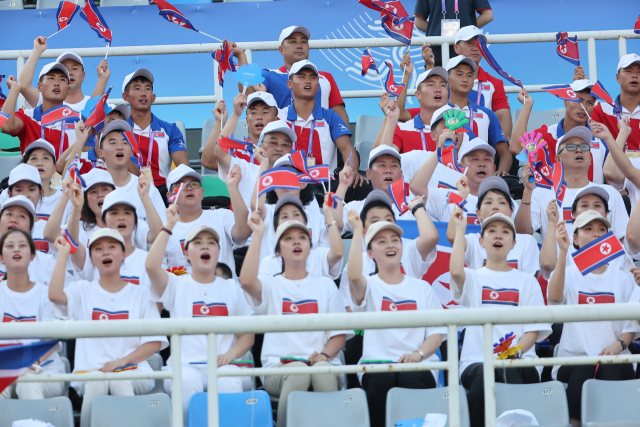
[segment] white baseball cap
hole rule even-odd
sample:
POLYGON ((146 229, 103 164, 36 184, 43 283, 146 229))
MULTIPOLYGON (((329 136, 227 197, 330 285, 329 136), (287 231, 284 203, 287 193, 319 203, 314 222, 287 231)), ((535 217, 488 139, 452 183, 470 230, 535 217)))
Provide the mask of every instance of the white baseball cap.
POLYGON ((560 146, 563 142, 572 137, 577 137, 581 139, 586 143, 590 144, 593 138, 592 132, 588 128, 584 126, 576 126, 560 138, 557 140, 556 147, 556 155, 559 154, 560 146))
POLYGON ((277 103, 273 95, 267 92, 262 91, 258 91, 249 95, 247 99, 247 109, 253 104, 257 102, 263 102, 270 107, 277 107, 277 103))
POLYGON ((454 43, 458 43, 460 41, 467 41, 477 36, 483 38, 486 42, 486 36, 484 35, 482 30, 475 26, 471 25, 460 28, 456 34, 454 39, 454 43))
POLYGON ((398 150, 394 147, 384 144, 383 144, 371 150, 369 157, 369 168, 376 158, 385 155, 390 155, 396 157, 401 163, 401 156, 398 150))
POLYGON ((496 152, 495 148, 480 138, 476 137, 476 138, 462 144, 460 150, 458 157, 459 161, 465 156, 471 152, 479 149, 484 150, 488 152, 495 157, 496 152))
POLYGON ((127 75, 124 79, 122 87, 122 91, 124 94, 126 86, 127 86, 131 81, 137 77, 141 76, 147 78, 153 85, 154 81, 154 78, 152 74, 149 70, 142 68, 141 68, 132 73, 127 75))
POLYGON ((260 136, 258 144, 260 146, 265 136, 270 133, 278 132, 285 133, 291 140, 292 144, 296 144, 297 138, 296 134, 294 131, 285 121, 281 120, 276 120, 267 124, 263 129, 260 136))
POLYGON ((293 64, 290 70, 290 75, 296 74, 302 70, 302 69, 307 68, 311 69, 317 74, 318 74, 318 70, 316 66, 311 62, 308 60, 302 60, 293 64))
POLYGON ((443 118, 445 112, 451 110, 453 110, 453 107, 447 104, 445 104, 445 105, 436 110, 433 114, 431 119, 430 126, 431 127, 433 127, 436 122, 443 118))
POLYGON ((9 175, 8 185, 11 186, 22 180, 27 180, 33 182, 37 184, 41 184, 41 179, 37 168, 36 167, 23 163, 12 169, 9 175))
POLYGON ((182 178, 189 176, 194 178, 201 182, 203 180, 202 176, 193 169, 185 164, 181 164, 170 172, 167 178, 167 187, 170 189, 174 183, 178 182, 182 178))
POLYGON ((462 63, 466 63, 466 64, 470 65, 474 72, 476 71, 477 65, 475 61, 472 58, 466 57, 462 55, 458 55, 450 59, 446 65, 446 70, 449 71, 462 63))
POLYGON ((575 81, 570 84, 571 89, 575 92, 579 92, 584 90, 586 89, 590 89, 595 85, 589 81, 591 80, 585 79, 581 79, 575 81))
POLYGON ((56 61, 60 63, 65 60, 70 59, 81 64, 84 68, 84 64, 82 59, 80 56, 69 50, 66 50, 64 53, 57 57, 56 61))
POLYGON ((52 144, 45 140, 40 138, 32 142, 25 148, 24 152, 25 154, 34 149, 39 148, 47 150, 53 157, 55 162, 56 156, 56 151, 52 144))
POLYGON ((60 70, 66 75, 67 79, 69 79, 69 73, 66 67, 62 64, 58 62, 51 62, 53 63, 46 64, 41 70, 39 76, 39 78, 47 74, 53 70, 57 69, 60 70))
POLYGON ((201 224, 190 229, 185 238, 184 244, 187 249, 188 244, 194 239, 202 232, 209 232, 213 235, 215 240, 219 243, 220 239, 219 235, 216 230, 209 226, 201 224))
POLYGON ((620 69, 626 68, 633 64, 634 63, 640 63, 640 56, 634 53, 629 54, 625 55, 619 60, 617 68, 618 73, 620 69))
POLYGON ((365 241, 365 247, 367 247, 371 241, 380 231, 388 229, 396 232, 399 236, 403 236, 403 229, 399 226, 397 224, 386 221, 379 221, 369 226, 366 234, 365 241))
POLYGON ((35 207, 32 201, 27 198, 27 197, 23 195, 19 195, 10 198, 6 200, 4 204, 2 205, 2 209, 0 213, 6 209, 11 206, 20 206, 27 210, 31 215, 34 219, 36 214, 35 211, 35 207))
POLYGON ((310 37, 310 32, 306 27, 300 26, 294 26, 296 25, 285 28, 281 32, 279 38, 279 44, 282 45, 283 41, 294 33, 297 32, 301 33, 307 37, 308 40, 310 37))
POLYGON ((87 173, 82 175, 83 178, 86 184, 86 190, 90 189, 94 185, 101 183, 108 184, 115 188, 115 184, 112 177, 110 173, 105 170, 97 168, 93 168, 87 173))
POLYGON ((433 68, 426 71, 422 73, 417 77, 416 84, 417 89, 418 85, 424 81, 429 77, 435 75, 442 77, 447 83, 449 79, 448 71, 441 67, 437 66, 433 68))
POLYGON ((496 212, 491 215, 487 218, 483 220, 481 226, 481 230, 483 230, 491 223, 496 221, 500 221, 506 223, 513 231, 515 237, 516 231, 515 225, 512 218, 502 213, 496 212))
POLYGON ((92 233, 89 239, 88 246, 89 250, 94 243, 98 240, 106 237, 115 239, 117 241, 122 245, 124 250, 125 243, 124 239, 120 233, 115 229, 108 228, 104 228, 99 230, 92 233))
POLYGON ((308 234, 310 234, 310 230, 306 225, 299 221, 295 220, 288 220, 278 226, 276 230, 275 242, 277 244, 284 233, 291 228, 299 228, 303 230, 308 234))
POLYGON ((129 206, 136 210, 136 206, 131 199, 131 194, 122 188, 117 188, 105 196, 102 207, 102 213, 106 212, 109 209, 115 205, 124 204, 129 206))
POLYGON ((575 235, 578 229, 584 227, 589 223, 595 220, 601 221, 605 224, 607 228, 611 228, 611 222, 606 218, 596 211, 594 210, 589 210, 582 213, 574 220, 573 227, 573 231, 575 235))

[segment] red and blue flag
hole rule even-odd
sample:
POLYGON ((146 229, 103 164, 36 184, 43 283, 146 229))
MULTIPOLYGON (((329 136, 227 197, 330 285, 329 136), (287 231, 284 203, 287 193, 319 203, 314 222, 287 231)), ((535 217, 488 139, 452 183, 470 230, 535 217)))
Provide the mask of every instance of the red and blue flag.
POLYGON ((555 194, 556 202, 559 208, 562 208, 562 204, 566 193, 566 186, 567 184, 564 178, 564 166, 562 162, 556 162, 553 166, 553 173, 552 177, 553 187, 555 194))
POLYGON ((615 303, 615 294, 610 292, 600 292, 590 293, 579 291, 579 304, 611 304, 615 303))
POLYGON ((308 176, 316 182, 325 182, 329 183, 331 179, 330 173, 330 169, 329 165, 322 164, 324 165, 319 165, 308 168, 308 176))
POLYGON ((611 230, 608 233, 594 240, 572 254, 576 266, 584 276, 596 269, 625 254, 624 249, 620 241, 611 230))
POLYGON ((92 320, 125 320, 129 320, 129 310, 117 311, 113 312, 103 309, 94 307, 92 313, 92 320))
POLYGON ((233 50, 229 47, 228 42, 224 38, 221 48, 212 53, 212 57, 219 63, 218 73, 218 77, 219 83, 222 88, 224 80, 224 75, 227 70, 234 72, 236 72, 239 67, 234 61, 234 54, 233 50))
POLYGON ((137 141, 133 132, 127 131, 123 131, 122 134, 125 139, 131 147, 134 154, 138 160, 140 166, 142 166, 142 161, 140 152, 139 147, 137 141))
POLYGON ((406 199, 409 194, 409 184, 404 182, 404 178, 400 178, 395 182, 388 186, 388 191, 390 195, 393 202, 400 213, 400 216, 409 211, 408 205, 406 199))
POLYGON ((447 193, 447 203, 450 204, 455 204, 459 207, 465 212, 468 212, 466 208, 467 200, 463 199, 458 193, 451 191, 447 193))
POLYGON ((543 87, 542 89, 555 96, 563 100, 574 102, 581 102, 577 95, 573 90, 569 84, 565 84, 563 85, 558 85, 543 87))
POLYGON ((229 153, 235 157, 235 150, 246 151, 250 156, 250 163, 253 163, 254 159, 254 154, 253 145, 251 141, 242 141, 234 139, 230 137, 220 137, 217 142, 219 146, 229 153))
POLYGON ((556 34, 557 44, 557 52, 560 57, 566 60, 574 65, 578 66, 580 65, 578 44, 577 40, 577 36, 569 37, 567 32, 560 32, 556 34))
POLYGON ((75 122, 79 121, 81 117, 80 113, 75 111, 69 107, 64 105, 60 105, 42 113, 41 120, 41 127, 45 127, 52 124, 63 121, 68 122, 75 122))
POLYGON ((3 319, 2 321, 3 323, 24 322, 36 322, 37 320, 36 316, 15 316, 9 313, 5 312, 3 315, 3 319))
POLYGON ((537 150, 533 153, 529 153, 528 158, 529 163, 536 186, 542 188, 551 189, 553 182, 553 166, 549 158, 548 152, 546 149, 546 144, 539 146, 537 150))
MULTIPOLYGON (((6 95, 4 95, 2 91, 1 86, 0 87, 0 108, 3 106, 4 102, 5 99, 6 101, 6 95)), ((0 84, 5 77, 5 75, 0 75, 0 84)))
POLYGON ((298 178, 301 179, 301 182, 309 182, 313 180, 309 175, 309 171, 308 167, 306 154, 305 150, 299 150, 291 153, 289 157, 294 167, 299 171, 298 178))
POLYGON ((590 94, 595 97, 604 102, 610 105, 616 111, 620 114, 620 110, 618 106, 599 80, 595 84, 591 89, 590 94))
POLYGON ((485 39, 482 37, 477 37, 477 43, 483 57, 496 72, 505 79, 510 82, 519 87, 523 88, 521 81, 511 76, 502 69, 488 49, 486 43, 485 39))
POLYGON ((487 286, 483 286, 482 291, 482 304, 490 304, 506 306, 518 306, 519 302, 519 290, 512 288, 501 288, 495 289, 487 286))
POLYGON ((389 72, 387 75, 385 82, 385 90, 390 94, 396 97, 399 97, 401 93, 405 86, 403 83, 397 84, 394 82, 393 75, 393 70, 392 66, 389 62, 385 61, 385 65, 389 68, 389 72))
POLYGON ((82 169, 82 164, 79 159, 77 154, 74 159, 71 163, 67 170, 73 181, 77 183, 83 187, 81 188, 86 188, 86 183, 82 177, 80 173, 81 167, 82 169))
POLYGON ((388 297, 384 296, 382 300, 381 311, 411 311, 417 310, 417 302, 414 300, 409 300, 397 301, 397 302, 392 299, 388 297))
POLYGON ((158 6, 159 10, 159 14, 168 21, 176 24, 182 27, 196 31, 197 31, 186 16, 176 8, 168 2, 164 0, 151 0, 150 4, 154 4, 158 6))
POLYGON ((359 3, 369 8, 381 12, 381 26, 390 37, 410 46, 412 36, 415 18, 408 15, 401 2, 397 0, 386 1, 376 0, 358 0, 359 3))
POLYGON ((78 248, 78 243, 76 243, 69 233, 68 229, 63 229, 62 231, 61 229, 61 234, 66 241, 67 241, 70 246, 70 253, 72 254, 76 252, 78 248))
POLYGON ((106 115, 105 106, 110 93, 112 88, 110 87, 100 99, 96 104, 91 111, 89 116, 85 122, 85 126, 92 126, 96 133, 101 132, 104 127, 104 122, 106 115))
POLYGON ((283 167, 278 167, 266 171, 262 173, 259 181, 258 192, 258 198, 263 194, 276 189, 293 190, 300 190, 300 185, 297 174, 289 168, 283 167))
POLYGON ((8 114, 0 111, 0 127, 1 129, 4 124, 11 116, 8 114))
POLYGON ((58 30, 59 32, 69 26, 72 20, 80 9, 80 5, 67 1, 61 1, 57 10, 56 14, 58 30))
POLYGON ((112 32, 96 6, 94 0, 86 0, 86 4, 81 13, 81 17, 86 21, 94 31, 110 45, 111 45, 112 41, 112 32))
POLYGON ((634 33, 639 34, 640 34, 640 15, 634 26, 634 33))
POLYGON ((294 301, 288 298, 283 298, 283 303, 282 310, 283 314, 311 314, 318 313, 318 301, 313 299, 298 301, 294 301))
POLYGON ((180 194, 184 187, 185 187, 186 183, 181 183, 180 185, 172 190, 172 192, 171 196, 167 199, 169 204, 172 204, 177 203, 178 198, 180 194))
POLYGON ((448 168, 464 174, 466 169, 458 164, 457 157, 457 151, 454 145, 452 143, 450 146, 445 148, 439 147, 437 149, 437 154, 438 162, 442 164, 448 168))
POLYGON ((210 303, 208 304, 203 301, 196 301, 198 302, 193 302, 192 317, 222 316, 229 316, 228 308, 225 302, 217 303, 210 303))
POLYGON ((371 55, 369 50, 368 48, 363 51, 362 59, 361 57, 362 70, 361 75, 363 76, 367 75, 367 74, 370 69, 377 72, 379 75, 379 71, 375 62, 375 61, 371 55))
POLYGON ((57 340, 51 341, 43 341, 25 345, 13 345, 0 348, 0 393, 16 380, 52 348, 58 344, 57 340))

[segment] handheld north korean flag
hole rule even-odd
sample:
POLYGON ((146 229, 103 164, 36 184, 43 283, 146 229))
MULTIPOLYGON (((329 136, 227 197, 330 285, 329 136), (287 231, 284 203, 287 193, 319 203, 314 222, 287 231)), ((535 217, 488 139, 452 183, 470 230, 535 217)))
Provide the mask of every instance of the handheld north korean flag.
POLYGON ((112 37, 112 32, 109 28, 106 22, 100 13, 97 6, 95 4, 94 0, 86 0, 85 6, 81 12, 81 16, 97 34, 101 38, 102 38, 111 46, 113 35, 112 37))
POLYGON ((155 4, 159 9, 159 13, 162 17, 168 21, 176 24, 181 27, 189 29, 195 31, 211 38, 218 41, 222 41, 221 40, 203 32, 196 29, 187 17, 180 11, 174 6, 167 1, 163 0, 151 0, 149 4, 155 4))
POLYGON ((579 52, 577 38, 577 36, 569 37, 567 32, 560 32, 556 34, 557 46, 556 50, 559 56, 564 59, 576 66, 580 66, 579 52))
POLYGON ((259 180, 258 187, 258 198, 263 194, 276 189, 297 190, 301 187, 296 172, 286 167, 281 167, 279 168, 275 168, 265 171, 261 176, 259 180))
POLYGON ((401 215, 409 211, 408 205, 406 199, 409 194, 409 183, 405 184, 403 178, 399 178, 396 182, 388 186, 388 190, 395 205, 401 215))
POLYGON ((555 96, 563 100, 574 102, 580 102, 580 100, 569 84, 562 85, 558 85, 543 87, 542 89, 555 96))
POLYGON ((385 65, 389 68, 389 72, 387 75, 384 86, 385 90, 391 95, 397 98, 401 93, 405 86, 403 83, 397 84, 394 82, 393 75, 393 71, 392 64, 386 61, 385 60, 385 65))
POLYGON ((363 54, 361 60, 362 70, 361 75, 363 76, 367 75, 367 74, 370 69, 374 71, 379 75, 379 71, 373 58, 368 48, 363 51, 363 54))
POLYGON ((56 16, 58 31, 47 38, 49 39, 61 31, 67 28, 70 24, 72 20, 75 16, 77 12, 81 10, 80 6, 74 3, 66 1, 61 1, 57 10, 56 16))
POLYGON ((622 244, 612 230, 591 242, 572 254, 575 263, 584 277, 592 271, 610 262, 616 258, 625 254, 622 244))

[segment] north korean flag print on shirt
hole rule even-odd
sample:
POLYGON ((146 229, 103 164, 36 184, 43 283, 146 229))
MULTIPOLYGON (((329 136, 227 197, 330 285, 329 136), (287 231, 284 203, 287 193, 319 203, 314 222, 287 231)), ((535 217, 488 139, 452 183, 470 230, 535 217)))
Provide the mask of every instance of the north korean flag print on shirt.
POLYGON ((305 300, 297 301, 293 301, 288 298, 283 298, 283 303, 282 308, 283 314, 309 314, 318 313, 318 301, 314 299, 305 300))
POLYGON ((229 316, 229 312, 226 303, 222 302, 216 302, 207 304, 203 301, 197 301, 193 303, 193 317, 220 316, 229 316))
MULTIPOLYGON (((42 104, 34 109, 20 110, 15 113, 15 117, 21 120, 23 124, 21 131, 15 135, 20 141, 20 149, 23 154, 27 146, 34 141, 41 138, 42 129, 41 125, 42 113, 42 104)), ((61 122, 55 122, 45 127, 44 132, 44 139, 48 142, 52 144, 56 152, 56 156, 65 150, 76 141, 74 123, 68 122, 65 130, 65 134, 62 149, 60 149, 60 141, 61 137, 60 132, 61 126, 61 122)))
POLYGON ((591 293, 579 291, 579 304, 604 304, 615 303, 615 294, 610 292, 599 292, 591 293))
POLYGON ((497 288, 495 289, 487 286, 483 286, 482 291, 482 304, 493 304, 507 306, 518 306, 519 300, 519 289, 501 288, 497 288))
POLYGON ((93 307, 92 320, 125 320, 129 319, 129 310, 115 311, 110 311, 99 308, 93 307))
POLYGON ((417 302, 414 300, 394 301, 390 298, 385 296, 382 301, 381 311, 402 311, 417 310, 417 302))
POLYGON ((15 316, 9 313, 5 312, 3 316, 3 322, 7 323, 14 322, 35 322, 37 321, 36 316, 15 316))
POLYGON ((131 283, 135 285, 139 285, 140 283, 140 281, 138 276, 121 276, 122 280, 123 280, 126 282, 131 283))

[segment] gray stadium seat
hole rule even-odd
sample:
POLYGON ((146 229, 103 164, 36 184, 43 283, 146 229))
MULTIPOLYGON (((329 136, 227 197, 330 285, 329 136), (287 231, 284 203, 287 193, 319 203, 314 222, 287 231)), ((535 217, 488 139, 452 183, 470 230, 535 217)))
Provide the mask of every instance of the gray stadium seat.
POLYGON ((521 409, 529 411, 534 414, 539 424, 543 426, 570 427, 569 418, 568 406, 565 389, 563 384, 557 381, 553 381, 535 384, 513 384, 495 383, 495 392, 497 405, 496 412, 498 416, 506 411, 516 409, 521 409))
MULTIPOLYGON (((151 367, 155 371, 160 371, 163 366, 163 362, 162 357, 157 353, 152 354, 147 360, 151 367)), ((155 387, 151 390, 150 394, 157 393, 165 393, 164 384, 164 380, 162 379, 155 380, 155 387)))
POLYGON ((602 427, 607 426, 626 427, 639 426, 640 420, 640 379, 624 381, 607 381, 590 379, 585 382, 582 389, 581 420, 583 427, 602 427))
POLYGON ((360 158, 361 170, 365 170, 368 165, 368 161, 369 153, 373 144, 375 141, 384 121, 384 117, 379 117, 362 115, 357 118, 355 131, 354 146, 360 154, 360 158))
POLYGON ((101 0, 100 5, 101 7, 106 6, 106 7, 115 6, 136 6, 149 5, 149 0, 101 0))
POLYGON ((185 142, 185 146, 187 143, 187 135, 185 125, 182 121, 177 121, 173 123, 178 127, 182 134, 185 142))
MULTIPOLYGON (((57 9, 59 6, 61 0, 37 0, 36 10, 37 9, 57 9)), ((65 0, 73 3, 77 4, 81 7, 84 7, 86 3, 86 0, 65 0)))
POLYGON ((343 266, 343 270, 346 265, 348 260, 350 250, 352 241, 352 239, 344 239, 342 240, 344 247, 343 266))
MULTIPOLYGON (((0 181, 6 177, 8 177, 12 169, 20 164, 22 157, 19 152, 17 155, 1 155, 2 154, 14 154, 12 153, 0 153, 0 181)), ((0 3, 2 3, 2 0, 0 0, 0 3)))
MULTIPOLYGON (((431 389, 418 389, 392 388, 387 395, 386 410, 386 427, 394 427, 397 421, 420 418, 424 418, 427 413, 438 413, 449 414, 449 388, 446 387, 431 389)), ((460 385, 460 419, 462 427, 467 427, 470 425, 469 418, 468 406, 465 389, 460 385)), ((445 427, 449 426, 448 418, 445 427)))
POLYGON ((53 424, 56 427, 74 427, 74 421, 72 407, 70 400, 66 397, 47 398, 49 399, 34 400, 0 399, 0 427, 11 427, 14 421, 33 418, 53 424))
POLYGON ((294 391, 289 396, 286 423, 288 427, 370 427, 368 407, 365 392, 361 389, 349 389, 335 392, 312 392, 294 391))
POLYGON ((168 394, 152 394, 137 396, 120 396, 102 395, 95 398, 92 405, 91 416, 91 427, 121 427, 125 426, 146 427, 171 427, 171 402, 168 394))
POLYGON ((24 9, 23 2, 22 0, 0 0, 0 10, 19 10, 24 9))
POLYGON ((356 151, 360 154, 360 164, 359 169, 363 171, 367 169, 369 165, 369 155, 374 143, 374 139, 370 141, 360 141, 355 144, 356 151))
MULTIPOLYGON (((564 116, 566 109, 564 108, 559 108, 557 109, 548 110, 540 111, 532 111, 529 118, 527 129, 527 131, 532 131, 540 127, 545 124, 550 125, 558 123, 564 116)), ((519 109, 513 111, 512 116, 514 126, 520 114, 521 110, 519 109)))

